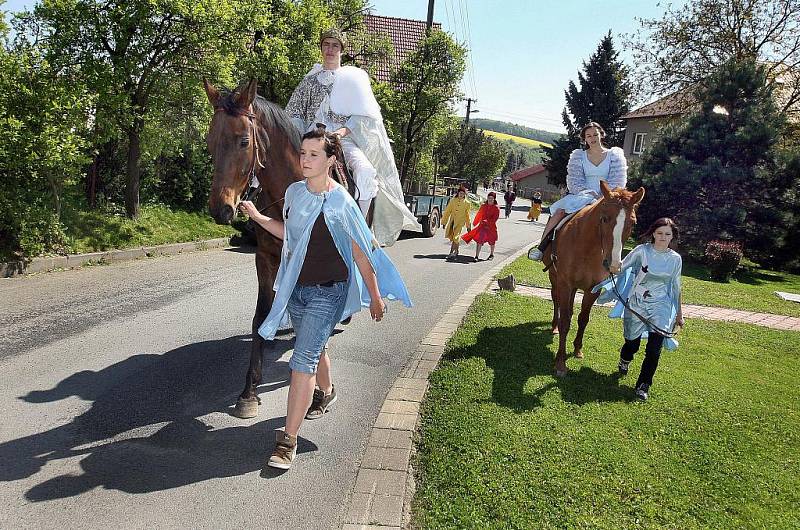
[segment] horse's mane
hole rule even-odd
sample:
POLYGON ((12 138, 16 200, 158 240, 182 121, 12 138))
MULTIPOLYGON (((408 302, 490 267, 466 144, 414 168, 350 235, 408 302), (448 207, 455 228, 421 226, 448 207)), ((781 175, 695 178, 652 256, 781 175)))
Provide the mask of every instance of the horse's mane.
MULTIPOLYGON (((295 150, 299 151, 301 134, 296 128, 287 113, 279 106, 269 101, 260 95, 257 95, 252 105, 259 120, 264 127, 269 130, 278 130, 286 136, 295 150)), ((221 97, 218 105, 227 113, 234 116, 246 114, 246 110, 238 106, 234 99, 235 91, 225 88, 221 92, 221 97)))

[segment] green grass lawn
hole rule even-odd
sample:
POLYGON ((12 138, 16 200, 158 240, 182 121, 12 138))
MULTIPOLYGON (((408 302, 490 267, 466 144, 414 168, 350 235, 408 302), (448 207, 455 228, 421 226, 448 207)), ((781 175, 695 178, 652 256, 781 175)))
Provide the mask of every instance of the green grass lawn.
POLYGON ((236 232, 231 226, 216 225, 208 214, 174 211, 162 205, 142 205, 140 217, 135 221, 126 218, 122 211, 106 209, 89 210, 77 209, 67 209, 61 214, 70 253, 80 253, 182 242, 186 242, 230 236, 236 232))
POLYGON ((569 358, 570 374, 559 380, 551 375, 557 343, 549 331, 550 303, 503 292, 502 295, 480 295, 450 342, 440 366, 432 375, 422 415, 416 466, 419 474, 413 509, 415 528, 797 528, 800 523, 800 419, 797 406, 800 398, 796 367, 800 356, 800 335, 738 324, 693 320, 686 326, 678 351, 663 353, 648 403, 633 402, 633 390, 643 353, 638 354, 627 377, 615 376, 622 323, 608 319, 606 310, 595 308, 588 329, 584 361, 569 358))
MULTIPOLYGON (((800 304, 783 300, 777 297, 773 291, 779 291, 800 293, 800 275, 764 270, 753 266, 740 269, 728 284, 711 280, 704 266, 684 261, 682 280, 683 303, 722 307, 800 317, 800 304)), ((522 256, 506 267, 497 275, 501 277, 513 273, 518 283, 528 284, 543 287, 550 287, 548 272, 542 272, 542 265, 522 256)))

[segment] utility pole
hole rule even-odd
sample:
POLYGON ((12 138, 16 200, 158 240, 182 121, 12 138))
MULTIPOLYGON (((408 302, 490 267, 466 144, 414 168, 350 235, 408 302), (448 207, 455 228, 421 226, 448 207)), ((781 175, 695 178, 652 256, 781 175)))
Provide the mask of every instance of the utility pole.
POLYGON ((434 7, 434 0, 428 0, 428 10, 427 14, 426 33, 429 34, 432 28, 433 21, 434 7))
POLYGON ((465 120, 465 127, 467 127, 469 123, 471 111, 471 104, 473 101, 477 103, 477 99, 468 98, 466 99, 467 103, 466 113, 465 120))

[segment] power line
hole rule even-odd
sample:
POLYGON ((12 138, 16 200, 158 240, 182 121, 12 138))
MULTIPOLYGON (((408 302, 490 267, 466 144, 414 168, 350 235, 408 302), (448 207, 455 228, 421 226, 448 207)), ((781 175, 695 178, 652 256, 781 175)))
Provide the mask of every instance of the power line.
POLYGON ((555 123, 562 124, 560 120, 544 115, 535 113, 531 113, 511 112, 507 110, 501 110, 490 108, 491 107, 481 106, 485 111, 490 112, 497 114, 503 114, 539 120, 540 121, 547 121, 555 123))
POLYGON ((464 13, 466 20, 467 41, 469 48, 469 54, 470 76, 473 92, 473 96, 477 98, 477 91, 475 73, 475 69, 473 61, 473 48, 471 38, 471 28, 469 16, 468 4, 464 3, 464 13))

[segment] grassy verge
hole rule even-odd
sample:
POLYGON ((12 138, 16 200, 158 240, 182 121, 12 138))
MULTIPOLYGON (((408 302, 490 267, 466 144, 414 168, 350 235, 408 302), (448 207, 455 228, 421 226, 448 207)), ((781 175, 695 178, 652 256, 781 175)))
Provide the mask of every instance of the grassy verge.
MULTIPOLYGON (((764 270, 753 266, 740 269, 728 283, 722 283, 711 280, 704 266, 684 261, 682 281, 683 303, 714 306, 800 317, 800 304, 783 300, 774 295, 774 291, 800 292, 800 275, 764 270)), ((541 264, 533 262, 522 256, 503 269, 497 276, 505 276, 513 273, 518 283, 534 285, 544 287, 550 287, 548 273, 542 271, 541 264)))
POLYGON ((570 375, 560 380, 551 376, 555 347, 549 328, 550 306, 546 301, 504 293, 500 296, 481 295, 448 345, 447 354, 433 375, 423 408, 417 458, 420 476, 413 508, 416 528, 698 528, 788 528, 800 525, 800 469, 796 450, 800 437, 800 418, 796 407, 800 394, 795 375, 800 349, 798 334, 725 323, 692 320, 682 335, 680 350, 664 353, 648 403, 632 403, 633 388, 642 358, 638 355, 626 379, 615 375, 621 336, 621 322, 608 320, 604 309, 595 309, 588 329, 584 361, 569 359, 570 375))
POLYGON ((67 245, 69 253, 79 253, 202 240, 230 236, 236 232, 231 226, 217 225, 207 214, 175 211, 160 205, 142 205, 140 217, 135 220, 127 219, 122 212, 110 209, 84 210, 80 209, 66 209, 61 216, 67 238, 67 245))

